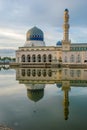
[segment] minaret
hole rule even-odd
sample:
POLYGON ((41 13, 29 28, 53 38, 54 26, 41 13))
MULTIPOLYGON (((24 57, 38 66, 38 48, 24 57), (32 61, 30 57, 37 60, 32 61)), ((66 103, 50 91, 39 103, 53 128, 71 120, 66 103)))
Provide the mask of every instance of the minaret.
POLYGON ((64 92, 64 99, 63 103, 64 107, 64 119, 67 120, 68 120, 69 110, 69 97, 70 85, 66 82, 64 82, 62 88, 62 89, 64 92), (65 85, 64 86, 64 84, 65 84, 65 85), (67 85, 67 86, 66 87, 66 85, 67 85))
POLYGON ((69 13, 68 9, 65 9, 64 14, 64 18, 63 31, 64 29, 63 35, 62 46, 63 50, 70 50, 70 46, 69 33, 69 13))

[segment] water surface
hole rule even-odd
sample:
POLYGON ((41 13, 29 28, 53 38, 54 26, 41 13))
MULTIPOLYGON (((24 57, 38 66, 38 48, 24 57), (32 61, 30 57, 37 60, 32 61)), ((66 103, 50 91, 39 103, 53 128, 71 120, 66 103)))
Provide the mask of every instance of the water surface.
POLYGON ((14 128, 14 130, 30 130, 28 129, 35 130, 66 130, 64 129, 71 130, 87 130, 87 70, 85 69, 71 69, 67 68, 59 69, 40 69, 42 68, 36 69, 23 68, 15 69, 5 69, 1 68, 0 73, 0 124, 4 124, 12 128, 14 128))

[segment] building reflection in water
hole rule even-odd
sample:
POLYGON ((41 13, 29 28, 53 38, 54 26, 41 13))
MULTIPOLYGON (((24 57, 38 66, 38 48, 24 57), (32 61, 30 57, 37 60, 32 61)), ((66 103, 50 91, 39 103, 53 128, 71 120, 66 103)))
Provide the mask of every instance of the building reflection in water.
POLYGON ((9 65, 0 65, 0 72, 1 70, 1 69, 8 70, 9 69, 9 65))
POLYGON ((27 97, 31 100, 35 102, 36 102, 42 99, 44 95, 44 89, 45 85, 43 84, 26 84, 27 90, 27 97))
POLYGON ((16 80, 18 80, 20 84, 25 84, 25 85, 27 89, 27 95, 29 99, 35 102, 36 102, 42 99, 44 95, 44 92, 45 84, 55 84, 58 86, 56 87, 61 87, 61 89, 64 93, 63 103, 64 107, 64 119, 66 120, 68 119, 69 111, 69 92, 71 88, 70 88, 71 86, 78 87, 76 86, 82 87, 87 86, 87 69, 78 69, 64 68, 60 69, 54 68, 17 68, 16 71, 16 80))

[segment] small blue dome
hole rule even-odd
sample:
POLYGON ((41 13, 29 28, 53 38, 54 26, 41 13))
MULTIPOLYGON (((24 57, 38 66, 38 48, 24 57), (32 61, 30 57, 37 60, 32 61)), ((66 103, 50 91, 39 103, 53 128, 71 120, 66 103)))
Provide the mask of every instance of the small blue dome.
POLYGON ((56 45, 57 46, 62 46, 62 42, 60 41, 58 41, 56 45))
POLYGON ((27 31, 26 38, 27 41, 33 40, 37 40, 42 41, 44 40, 43 31, 36 27, 31 28, 28 32, 27 31))
POLYGON ((60 83, 56 84, 57 87, 60 88, 62 87, 62 83, 60 83))
POLYGON ((69 11, 67 8, 64 10, 68 12, 69 11))

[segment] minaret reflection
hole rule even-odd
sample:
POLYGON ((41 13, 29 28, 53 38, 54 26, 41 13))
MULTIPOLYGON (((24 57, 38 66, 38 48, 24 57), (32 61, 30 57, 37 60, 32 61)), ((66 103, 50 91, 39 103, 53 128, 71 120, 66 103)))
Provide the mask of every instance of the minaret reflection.
POLYGON ((70 85, 68 81, 65 81, 61 84, 63 84, 62 89, 64 92, 64 103, 63 101, 64 109, 64 119, 67 120, 68 119, 69 111, 69 97, 70 85))

